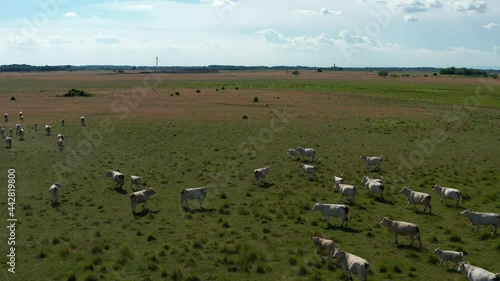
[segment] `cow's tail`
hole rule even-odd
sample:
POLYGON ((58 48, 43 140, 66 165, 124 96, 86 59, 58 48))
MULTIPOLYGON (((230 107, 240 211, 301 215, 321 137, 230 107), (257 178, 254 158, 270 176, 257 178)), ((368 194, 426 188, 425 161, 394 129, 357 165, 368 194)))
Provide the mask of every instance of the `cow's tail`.
POLYGON ((459 202, 462 203, 463 203, 463 199, 461 195, 461 192, 458 192, 459 202))

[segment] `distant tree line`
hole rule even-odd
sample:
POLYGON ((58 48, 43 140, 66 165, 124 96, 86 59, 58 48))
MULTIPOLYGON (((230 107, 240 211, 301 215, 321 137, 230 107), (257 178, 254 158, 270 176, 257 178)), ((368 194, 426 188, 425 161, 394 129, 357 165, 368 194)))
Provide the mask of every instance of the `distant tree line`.
POLYGON ((0 68, 0 72, 22 72, 43 71, 67 71, 71 70, 71 66, 70 65, 62 66, 37 66, 22 64, 12 64, 10 65, 1 65, 0 68))
POLYGON ((463 68, 447 67, 449 68, 444 68, 440 69, 440 74, 445 75, 456 75, 475 76, 487 76, 488 72, 485 70, 476 69, 468 68, 463 68))

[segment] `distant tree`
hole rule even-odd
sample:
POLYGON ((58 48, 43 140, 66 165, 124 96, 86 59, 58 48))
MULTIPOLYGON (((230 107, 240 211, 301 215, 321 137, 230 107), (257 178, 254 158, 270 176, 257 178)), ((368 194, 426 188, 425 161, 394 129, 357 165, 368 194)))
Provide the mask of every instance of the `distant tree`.
POLYGON ((317 72, 323 72, 323 69, 319 68, 318 67, 317 72))
POLYGON ((385 78, 386 77, 390 74, 389 73, 387 70, 381 70, 379 71, 378 72, 378 76, 381 76, 385 78))
POLYGON ((293 70, 295 71, 292 71, 292 74, 295 76, 297 76, 301 73, 297 70, 293 70))

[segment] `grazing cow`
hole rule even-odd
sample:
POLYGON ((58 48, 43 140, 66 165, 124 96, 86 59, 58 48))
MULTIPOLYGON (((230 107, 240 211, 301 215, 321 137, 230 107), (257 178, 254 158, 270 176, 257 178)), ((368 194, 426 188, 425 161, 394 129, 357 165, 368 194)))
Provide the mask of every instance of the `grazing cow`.
POLYGON ((38 131, 38 125, 36 122, 34 125, 34 130, 37 131, 38 131))
POLYGON ((326 250, 327 252, 327 258, 331 257, 334 253, 335 247, 336 246, 334 241, 332 240, 322 238, 317 236, 312 236, 312 240, 317 249, 317 252, 321 259, 324 260, 323 255, 323 251, 326 250))
POLYGON ((86 118, 83 116, 82 115, 80 119, 81 123, 81 126, 85 126, 85 122, 86 118))
POLYGON ((309 157, 311 157, 311 162, 314 161, 314 157, 315 157, 316 150, 311 148, 307 148, 297 147, 295 150, 299 152, 299 153, 302 157, 303 162, 304 160, 306 156, 309 157))
POLYGON ((364 259, 360 257, 350 253, 345 252, 339 249, 335 249, 335 251, 332 257, 338 259, 340 264, 344 271, 345 276, 345 280, 352 280, 351 273, 356 273, 359 275, 360 281, 367 281, 367 276, 369 272, 369 268, 370 264, 364 259))
POLYGON ((12 138, 10 137, 5 136, 6 147, 8 148, 12 148, 12 138))
POLYGON ((19 131, 19 140, 22 141, 25 139, 25 132, 23 128, 22 127, 19 131))
POLYGON ((20 121, 23 122, 24 122, 24 115, 21 115, 20 117, 20 121))
POLYGON ((431 204, 431 197, 429 194, 421 192, 414 191, 407 187, 403 187, 399 192, 407 196, 408 202, 408 203, 406 207, 407 209, 410 204, 413 204, 416 212, 416 209, 417 211, 416 204, 420 204, 424 206, 424 208, 423 212, 425 213, 426 209, 429 208, 429 212, 430 214, 432 209, 431 204))
POLYGON ((9 118, 8 119, 8 115, 6 112, 4 115, 4 121, 7 122, 8 122, 9 118))
POLYGON ((122 189, 124 182, 124 176, 122 173, 115 171, 108 170, 106 174, 106 177, 111 177, 112 179, 112 187, 115 188, 115 183, 117 183, 118 188, 122 189))
POLYGON ((302 169, 301 170, 301 175, 304 175, 304 173, 312 174, 317 180, 318 178, 316 168, 315 166, 301 163, 299 163, 298 168, 302 169))
POLYGON ((395 240, 395 244, 398 245, 398 235, 410 236, 411 242, 411 247, 413 244, 414 240, 414 236, 416 236, 420 244, 420 247, 422 247, 422 244, 420 236, 419 228, 416 224, 400 221, 393 220, 387 217, 384 217, 380 223, 381 224, 387 226, 389 230, 393 235, 395 240))
POLYGON ((57 139, 57 144, 60 150, 62 151, 64 148, 64 140, 60 138, 57 139))
POLYGON ((59 195, 59 188, 63 186, 58 182, 54 183, 49 189, 49 192, 52 197, 53 203, 58 203, 59 195))
POLYGON ((344 184, 345 181, 343 177, 342 179, 342 175, 341 173, 341 177, 335 176, 334 175, 332 179, 335 184, 344 184))
POLYGON ((46 124, 44 129, 45 131, 45 135, 47 136, 51 136, 51 126, 47 125, 46 124))
POLYGON ((0 137, 4 138, 5 136, 5 129, 4 128, 0 128, 0 137))
POLYGON ((209 188, 205 186, 202 187, 181 189, 181 206, 187 208, 185 209, 189 209, 188 202, 189 199, 193 200, 197 199, 199 200, 200 208, 203 209, 203 208, 202 204, 207 195, 209 188))
POLYGON ((500 214, 498 213, 473 212, 469 210, 465 210, 461 212, 458 214, 466 217, 471 221, 471 226, 476 224, 478 232, 480 228, 480 225, 493 225, 494 227, 492 234, 496 232, 498 226, 500 226, 500 214))
POLYGON ((21 125, 20 124, 16 124, 15 126, 16 130, 16 136, 19 135, 19 131, 21 130, 21 125))
POLYGON ((347 196, 353 204, 354 202, 355 204, 355 196, 357 192, 356 187, 353 185, 352 185, 337 183, 334 188, 335 191, 339 191, 342 196, 342 202, 344 202, 344 196, 347 196))
POLYGON ((20 119, 24 116, 22 111, 19 112, 19 117, 20 119))
POLYGON ((57 140, 61 139, 62 140, 64 141, 65 140, 65 136, 62 134, 57 134, 57 140))
POLYGON ((265 184, 266 182, 266 178, 269 173, 270 169, 270 166, 265 166, 267 167, 255 169, 253 173, 254 175, 254 184, 259 185, 262 183, 265 184))
POLYGON ((65 125, 65 120, 63 119, 61 119, 61 126, 64 127, 65 125))
POLYGON ((499 281, 500 279, 500 273, 496 273, 496 274, 489 271, 480 267, 472 265, 468 262, 460 262, 458 265, 457 271, 462 273, 467 277, 468 281, 499 281))
POLYGON ((297 156, 299 160, 300 158, 300 152, 295 149, 288 149, 287 154, 289 157, 289 159, 292 159, 292 156, 297 156))
POLYGON ((365 187, 365 190, 376 194, 379 195, 380 199, 383 200, 383 195, 384 187, 383 180, 379 179, 374 179, 370 178, 367 176, 365 176, 362 181, 362 183, 365 187))
POLYGON ((432 190, 440 194, 440 201, 445 203, 446 206, 446 199, 454 199, 457 207, 459 206, 459 202, 462 202, 462 198, 460 190, 452 188, 444 187, 435 184, 432 190))
POLYGON ((447 270, 448 268, 448 262, 451 261, 456 263, 456 267, 462 260, 463 256, 463 252, 452 251, 446 250, 441 250, 440 248, 436 248, 433 254, 437 255, 440 257, 440 261, 439 266, 444 260, 445 262, 447 270))
POLYGON ((363 160, 367 168, 374 165, 376 166, 376 170, 380 170, 380 166, 383 161, 383 156, 375 157, 368 157, 364 154, 359 158, 363 160))
POLYGON ((138 176, 131 175, 129 177, 131 184, 131 188, 134 189, 133 186, 134 185, 136 186, 135 190, 139 190, 141 188, 142 184, 142 178, 138 176))
POLYGON ((340 226, 347 226, 348 220, 349 207, 347 205, 339 204, 331 204, 319 203, 315 203, 315 204, 312 209, 314 211, 320 211, 323 215, 328 224, 330 224, 329 221, 330 216, 339 217, 341 217, 342 221, 340 226))
POLYGON ((155 189, 151 187, 150 188, 143 190, 134 192, 130 195, 132 210, 132 211, 135 216, 136 207, 138 203, 144 203, 143 208, 149 209, 147 203, 148 200, 150 196, 156 193, 155 189))

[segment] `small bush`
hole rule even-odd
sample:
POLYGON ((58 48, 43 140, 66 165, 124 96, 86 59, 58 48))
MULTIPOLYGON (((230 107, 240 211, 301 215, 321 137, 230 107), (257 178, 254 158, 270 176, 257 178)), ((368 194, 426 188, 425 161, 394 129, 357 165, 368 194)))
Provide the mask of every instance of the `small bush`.
POLYGON ((454 234, 450 236, 449 241, 454 242, 461 243, 463 242, 460 236, 459 236, 455 234, 454 234))
POLYGON ((202 92, 198 89, 197 88, 196 93, 200 93, 202 92))
POLYGON ((180 95, 180 92, 176 91, 175 90, 175 95, 178 96, 180 95))
POLYGON ((227 199, 227 197, 225 193, 223 193, 220 195, 220 199, 227 199))
POLYGON ((157 239, 156 238, 154 235, 153 235, 148 235, 147 240, 149 242, 157 239))
POLYGON ((239 88, 237 87, 235 87, 235 90, 239 90, 239 88))
POLYGON ((244 119, 245 119, 245 120, 249 118, 247 117, 249 116, 245 115, 241 118, 244 119))
POLYGON ((253 103, 254 102, 259 102, 259 101, 258 97, 254 97, 253 103))
POLYGON ((10 100, 12 101, 16 101, 16 98, 13 96, 11 96, 10 100))
POLYGON ((317 72, 323 72, 323 69, 319 68, 318 70, 317 68, 317 72))
POLYGON ((76 97, 74 96, 83 97, 91 97, 95 95, 90 93, 89 93, 82 90, 78 90, 73 88, 74 89, 70 89, 67 93, 62 96, 67 97, 76 97))

